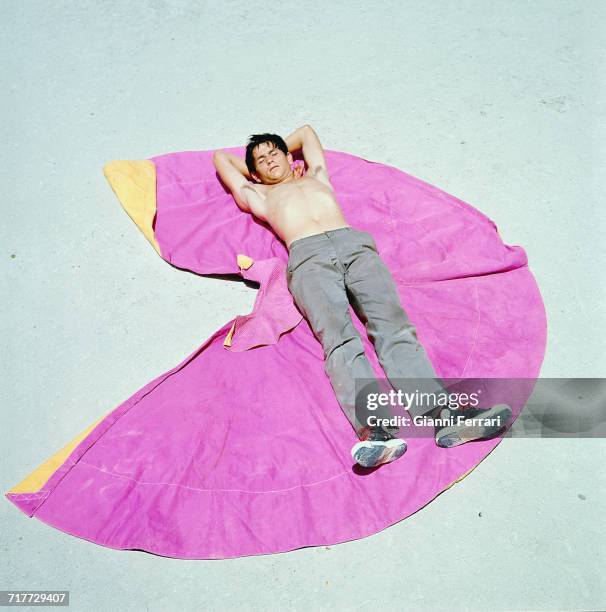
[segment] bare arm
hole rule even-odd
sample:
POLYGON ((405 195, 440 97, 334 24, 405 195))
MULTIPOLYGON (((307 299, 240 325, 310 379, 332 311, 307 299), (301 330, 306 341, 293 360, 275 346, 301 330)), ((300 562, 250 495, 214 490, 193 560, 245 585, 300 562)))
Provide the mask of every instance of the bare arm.
POLYGON ((245 161, 237 156, 224 151, 216 151, 213 155, 213 162, 220 177, 223 182, 231 192, 239 208, 245 212, 249 212, 263 221, 267 220, 265 215, 266 211, 265 200, 262 194, 259 194, 252 183, 248 179, 250 176, 245 161))
POLYGON ((230 153, 226 151, 218 151, 226 156, 241 174, 248 180, 252 179, 248 170, 248 168, 244 159, 236 155, 230 153))
POLYGON ((298 128, 284 139, 287 145, 289 153, 302 148, 303 142, 303 132, 309 127, 307 124, 303 126, 298 128))
POLYGON ((289 152, 296 150, 301 148, 304 158, 309 170, 308 175, 310 175, 332 188, 330 181, 323 148, 319 139, 313 128, 310 125, 307 124, 297 129, 285 139, 289 152))

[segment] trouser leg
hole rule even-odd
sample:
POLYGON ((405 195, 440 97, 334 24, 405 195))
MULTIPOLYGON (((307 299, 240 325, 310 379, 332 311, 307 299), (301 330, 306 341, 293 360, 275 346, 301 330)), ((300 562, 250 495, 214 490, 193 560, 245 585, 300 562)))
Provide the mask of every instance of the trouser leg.
MULTIPOLYGON (((391 273, 376 250, 375 240, 363 238, 358 249, 355 253, 345 275, 346 288, 350 295, 353 308, 360 319, 365 325, 369 337, 374 346, 379 362, 391 384, 398 391, 413 393, 417 388, 420 393, 444 394, 446 390, 438 378, 423 346, 419 343, 415 328, 401 304, 396 285, 391 273), (419 379, 411 380, 407 385, 405 379, 419 379)), ((420 403, 414 402, 409 405, 409 413, 413 416, 426 414, 435 408, 435 404, 425 401, 420 403)))
MULTIPOLYGON (((336 259, 329 254, 325 255, 316 254, 288 273, 288 286, 296 304, 309 323, 314 335, 322 345, 324 354, 324 370, 329 378, 339 404, 358 436, 362 438, 367 430, 367 424, 363 417, 364 411, 356 410, 356 379, 372 379, 376 382, 374 371, 364 351, 362 340, 351 319, 342 268, 336 259)), ((382 407, 374 413, 380 418, 387 418, 391 415, 382 407)), ((364 391, 376 391, 378 385, 371 383, 364 391)))

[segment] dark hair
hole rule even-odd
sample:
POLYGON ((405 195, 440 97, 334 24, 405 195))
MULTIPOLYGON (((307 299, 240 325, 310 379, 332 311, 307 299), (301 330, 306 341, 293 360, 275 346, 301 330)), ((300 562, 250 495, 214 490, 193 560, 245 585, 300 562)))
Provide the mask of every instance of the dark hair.
POLYGON ((274 147, 280 149, 285 155, 288 154, 288 148, 284 140, 277 134, 266 133, 260 134, 251 135, 248 143, 246 147, 246 164, 250 173, 256 172, 255 161, 253 157, 253 149, 260 144, 266 143, 270 143, 274 145, 274 147))

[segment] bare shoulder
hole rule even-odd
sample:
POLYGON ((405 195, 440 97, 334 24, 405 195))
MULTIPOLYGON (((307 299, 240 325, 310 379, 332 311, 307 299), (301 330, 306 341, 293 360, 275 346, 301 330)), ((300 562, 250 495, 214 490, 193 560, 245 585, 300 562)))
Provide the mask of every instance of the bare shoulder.
POLYGON ((258 202, 265 201, 267 195, 267 191, 266 186, 256 183, 248 181, 242 186, 242 192, 249 203, 252 205, 252 202, 258 202))
POLYGON ((248 181, 241 189, 241 194, 253 215, 264 221, 267 221, 268 207, 267 205, 266 192, 259 184, 248 181))

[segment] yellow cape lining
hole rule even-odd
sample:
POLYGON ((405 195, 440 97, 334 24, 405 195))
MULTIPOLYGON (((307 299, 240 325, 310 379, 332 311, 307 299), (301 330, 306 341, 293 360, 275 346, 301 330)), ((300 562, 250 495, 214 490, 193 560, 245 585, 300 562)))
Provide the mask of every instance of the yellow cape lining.
POLYGON ((154 235, 153 222, 156 212, 156 169, 154 163, 149 160, 117 160, 108 163, 102 168, 105 176, 126 212, 137 225, 148 240, 159 254, 161 254, 159 245, 154 235))

